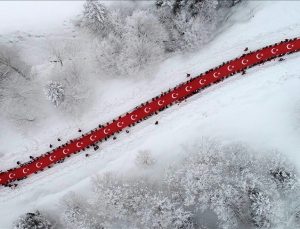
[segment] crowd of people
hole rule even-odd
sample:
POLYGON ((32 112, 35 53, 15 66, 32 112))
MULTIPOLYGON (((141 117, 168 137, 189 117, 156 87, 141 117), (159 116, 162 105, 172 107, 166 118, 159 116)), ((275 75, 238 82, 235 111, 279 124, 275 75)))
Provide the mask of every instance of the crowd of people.
MULTIPOLYGON (((176 86, 176 87, 165 92, 161 92, 159 96, 154 97, 148 101, 134 108, 134 110, 141 108, 143 108, 148 105, 152 102, 156 101, 165 95, 172 92, 180 87, 188 85, 189 83, 217 70, 228 64, 248 55, 258 52, 266 48, 270 48, 278 45, 282 43, 296 40, 297 38, 292 39, 287 39, 279 43, 276 43, 255 51, 256 52, 244 53, 242 56, 235 59, 227 62, 223 62, 222 64, 199 75, 191 78, 191 74, 187 73, 186 76, 189 80, 176 86)), ((118 121, 122 118, 131 114, 131 112, 127 112, 127 113, 118 117, 118 119, 114 119, 110 122, 107 122, 105 125, 99 124, 97 128, 85 134, 82 134, 81 137, 73 140, 69 140, 67 143, 61 145, 54 150, 52 143, 48 146, 52 150, 38 157, 35 157, 31 155, 29 156, 30 160, 24 163, 17 161, 18 168, 23 167, 29 164, 33 163, 42 158, 47 157, 52 154, 57 150, 63 148, 72 143, 81 139, 81 138, 94 133, 107 126, 118 121)), ((189 97, 195 94, 211 85, 206 85, 199 89, 195 90, 183 97, 169 104, 162 106, 158 111, 150 112, 146 117, 138 119, 127 127, 135 126, 135 124, 147 119, 154 115, 156 115, 160 112, 173 105, 174 104, 178 104, 185 100, 189 97)), ((254 66, 258 65, 276 58, 280 57, 279 61, 283 61, 282 56, 298 51, 296 50, 287 53, 270 57, 266 61, 266 59, 260 61, 254 64, 248 65, 244 68, 240 70, 233 71, 228 75, 218 78, 217 82, 221 81, 232 75, 239 73, 245 75, 247 69, 254 66)), ((92 147, 95 151, 99 149, 98 143, 106 141, 112 136, 114 141, 117 139, 115 135, 121 132, 125 128, 123 128, 109 135, 104 138, 86 147, 87 148, 80 149, 72 154, 76 154, 92 147)), ((12 182, 22 180, 28 177, 24 176, 23 178, 19 179, 11 179, 3 186, 13 188, 17 187, 17 184, 12 184, 12 182)), ((0 171, 0 174, 7 173, 15 170, 17 168, 13 168, 8 170, 5 172, 0 171)), ((61 159, 53 162, 53 164, 60 163, 64 162, 65 158, 61 159)), ((84 157, 88 157, 91 155, 87 152, 84 157)), ((246 52, 249 50, 247 46, 244 50, 246 52)), ((61 143, 61 138, 58 138, 57 141, 61 143)), ((158 125, 158 121, 155 121, 154 125, 158 125)), ((80 133, 83 131, 79 128, 78 131, 80 133)), ((70 158, 70 153, 65 156, 70 158)), ((126 133, 130 133, 128 129, 126 129, 126 133)), ((52 165, 49 165, 48 168, 52 168, 52 165)), ((43 172, 43 169, 38 170, 43 172)))

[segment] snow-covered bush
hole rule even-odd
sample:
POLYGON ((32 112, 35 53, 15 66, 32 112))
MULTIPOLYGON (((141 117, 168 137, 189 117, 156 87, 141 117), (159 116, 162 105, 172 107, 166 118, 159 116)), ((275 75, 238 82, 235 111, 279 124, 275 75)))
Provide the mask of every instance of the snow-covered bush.
POLYGON ((19 218, 14 224, 13 228, 16 229, 52 229, 53 227, 49 220, 43 215, 38 211, 37 211, 30 213, 32 212, 26 213, 26 214, 19 217, 19 218))
POLYGON ((146 150, 142 150, 138 152, 135 159, 135 162, 138 167, 141 167, 145 168, 153 166, 155 164, 155 160, 152 155, 150 151, 146 150))
POLYGON ((48 83, 45 88, 45 93, 49 101, 50 101, 56 106, 58 106, 63 102, 64 98, 64 89, 63 85, 59 82, 52 81, 48 83))

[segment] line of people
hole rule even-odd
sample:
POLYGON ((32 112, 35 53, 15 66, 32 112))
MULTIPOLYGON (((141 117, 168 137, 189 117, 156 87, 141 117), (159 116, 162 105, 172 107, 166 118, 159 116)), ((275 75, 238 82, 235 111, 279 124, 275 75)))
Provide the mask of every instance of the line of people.
MULTIPOLYGON (((263 49, 273 47, 283 43, 296 40, 297 38, 292 39, 287 39, 279 43, 275 43, 274 45, 270 45, 250 53, 244 54, 240 57, 230 61, 224 62, 220 65, 203 73, 198 76, 192 78, 186 82, 178 85, 172 89, 170 89, 166 92, 162 92, 159 96, 154 97, 150 100, 144 103, 139 106, 135 107, 135 109, 145 106, 154 101, 169 93, 174 90, 191 82, 197 78, 201 77, 218 69, 229 63, 241 58, 247 55, 263 50, 263 49)), ((55 149, 42 155, 38 157, 29 156, 30 161, 23 163, 17 160, 17 165, 20 167, 25 166, 29 164, 34 162, 39 159, 49 155, 55 151, 55 149)), ((175 103, 179 103, 185 100, 192 95, 194 95, 208 86, 194 91, 193 92, 180 100, 162 107, 159 111, 162 111, 175 103)), ((235 74, 241 72, 243 76, 246 72, 246 69, 266 62, 265 59, 254 64, 246 66, 244 69, 232 72, 229 76, 231 76, 235 74)), ((116 140, 116 136, 113 135, 122 131, 118 131, 100 140, 92 145, 95 151, 99 149, 98 142, 107 141, 112 135, 114 140, 116 140)), ((135 126, 135 124, 140 122, 149 118, 153 115, 157 115, 158 111, 153 112, 155 113, 151 113, 146 117, 133 123, 128 127, 135 126)), ((89 134, 94 133, 100 129, 106 127, 100 124, 99 124, 97 128, 85 134, 82 134, 81 137, 84 137, 89 134)), ((281 57, 287 54, 290 54, 296 51, 296 50, 289 52, 285 54, 278 55, 268 58, 267 61, 275 58, 281 57)), ((71 140, 64 144, 56 148, 57 149, 62 148, 75 141, 79 139, 79 138, 71 140)), ((125 114, 120 116, 117 120, 114 119, 110 122, 106 122, 106 126, 120 119, 126 115, 129 115, 130 111, 125 114)), ((61 163, 65 160, 63 159, 60 160, 53 163, 53 164, 57 163, 61 163)), ((189 78, 192 76, 188 72, 185 77, 189 78)), ((223 80, 228 77, 219 78, 218 82, 223 80)), ((14 168, 8 170, 5 172, 10 172, 16 169, 14 168)), ((16 179, 16 181, 23 180, 28 176, 23 177, 25 178, 20 179, 16 179)), ((9 184, 5 184, 4 186, 15 187, 9 184)), ((49 146, 51 150, 54 145, 50 144, 49 146)), ((247 46, 244 50, 246 52, 249 50, 247 46)), ((73 153, 76 154, 82 150, 79 150, 73 153)), ((86 158, 90 156, 89 154, 85 154, 86 158)), ((79 128, 78 131, 80 133, 83 131, 79 128)), ((158 125, 158 121, 156 121, 154 125, 158 125)), ((281 58, 278 61, 282 61, 285 59, 281 58)), ((56 141, 61 141, 60 137, 56 141)), ((0 174, 6 173, 1 171, 0 171, 0 174)), ((129 133, 129 130, 126 130, 126 133, 129 133)), ((65 156, 70 158, 70 155, 65 156)), ((49 169, 53 166, 48 166, 49 169)), ((88 150, 89 146, 86 147, 88 150)), ((84 151, 86 149, 81 149, 84 151)))

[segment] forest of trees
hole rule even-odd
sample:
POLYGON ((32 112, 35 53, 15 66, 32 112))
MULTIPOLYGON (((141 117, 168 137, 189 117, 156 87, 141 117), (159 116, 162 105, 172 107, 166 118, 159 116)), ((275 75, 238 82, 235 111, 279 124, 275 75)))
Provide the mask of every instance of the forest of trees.
POLYGON ((148 9, 136 9, 132 10, 124 9, 108 9, 99 1, 87 1, 84 7, 83 15, 80 23, 80 27, 85 29, 95 35, 98 45, 96 50, 100 68, 101 66, 108 74, 119 75, 129 75, 141 70, 152 63, 156 63, 166 57, 170 52, 187 51, 192 51, 202 46, 213 38, 218 27, 223 22, 231 7, 240 1, 225 1, 195 0, 191 1, 183 0, 156 0, 155 7, 148 9))
POLYGON ((35 121, 43 119, 53 109, 75 119, 83 114, 92 102, 92 96, 95 90, 91 85, 96 71, 99 78, 111 79, 135 76, 170 56, 172 53, 196 51, 204 44, 212 39, 233 6, 240 1, 228 0, 224 1, 196 0, 191 1, 183 0, 160 0, 154 1, 151 7, 109 7, 99 0, 89 0, 84 3, 82 14, 75 22, 75 28, 79 33, 87 35, 88 42, 79 39, 73 40, 49 41, 50 64, 46 72, 36 72, 36 66, 30 66, 17 45, 4 44, 0 46, 0 109, 8 111, 1 116, 18 126, 32 125, 35 121))
MULTIPOLYGON (((296 228, 300 225, 299 214, 300 186, 298 173, 292 164, 278 152, 258 152, 240 144, 222 145, 218 142, 206 139, 194 147, 189 147, 185 154, 185 158, 179 163, 170 165, 159 180, 154 180, 148 175, 122 176, 110 173, 95 177, 92 181, 93 192, 88 197, 72 192, 68 193, 61 199, 59 221, 52 224, 59 225, 63 228, 78 229, 121 228, 168 228, 172 229, 195 228, 226 228, 230 229, 239 228, 296 228)), ((137 152, 136 165, 140 169, 155 170, 155 159, 149 151, 137 152)), ((24 222, 24 215, 15 223, 24 222)), ((43 219, 44 224, 50 220, 43 219)), ((32 220, 28 220, 30 225, 32 220)))

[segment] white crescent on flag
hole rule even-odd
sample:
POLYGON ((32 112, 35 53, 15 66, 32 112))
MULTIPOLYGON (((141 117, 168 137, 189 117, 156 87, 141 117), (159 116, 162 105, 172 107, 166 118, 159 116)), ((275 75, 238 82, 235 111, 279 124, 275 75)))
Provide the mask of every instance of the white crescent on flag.
POLYGON ((220 76, 220 72, 215 72, 213 75, 214 78, 218 78, 220 76))
POLYGON ((271 51, 272 54, 274 54, 279 51, 278 50, 277 48, 272 48, 271 51))
POLYGON ((123 126, 124 122, 122 121, 118 122, 117 123, 117 127, 121 128, 123 126))
POLYGON ((83 142, 77 142, 76 145, 76 147, 80 148, 81 146, 82 148, 83 142))
POLYGON ((164 100, 159 100, 158 103, 159 106, 162 106, 164 102, 164 100))
POLYGON ((256 53, 256 58, 259 59, 260 59, 264 56, 263 55, 262 53, 258 53, 257 55, 256 53))
POLYGON ((136 120, 137 116, 138 115, 131 115, 131 120, 134 120, 132 121, 136 120))
POLYGON ((186 86, 185 89, 187 92, 191 91, 192 87, 190 86, 186 86))
POLYGON ((51 155, 49 158, 50 161, 54 161, 54 160, 56 156, 55 155, 51 155))
POLYGON ((64 149, 63 151, 63 155, 64 153, 65 155, 69 153, 69 149, 64 149))
POLYGON ((109 134, 107 133, 111 130, 109 129, 110 128, 106 129, 103 130, 104 134, 109 134))
POLYGON ((244 65, 246 65, 249 61, 247 59, 243 59, 241 63, 244 65))
POLYGON ((150 107, 146 107, 144 110, 145 113, 149 113, 151 109, 150 107))
POLYGON ((95 141, 95 140, 97 136, 95 135, 91 135, 90 138, 91 141, 95 141))
POLYGON ((9 176, 10 179, 12 179, 16 176, 15 175, 14 173, 10 173, 9 176))
POLYGON ((200 79, 199 82, 200 85, 204 85, 206 81, 205 79, 200 79))
POLYGON ((42 162, 37 162, 36 165, 37 168, 40 168, 42 166, 42 162))
POLYGON ((227 67, 228 71, 232 71, 234 68, 234 66, 230 65, 227 67))
POLYGON ((22 170, 24 174, 28 173, 29 171, 29 169, 27 168, 25 168, 22 170))
POLYGON ((172 93, 171 97, 174 99, 178 97, 178 93, 172 93))
POLYGON ((289 50, 293 48, 293 45, 291 44, 287 44, 286 48, 287 46, 287 50, 288 48, 289 50))

